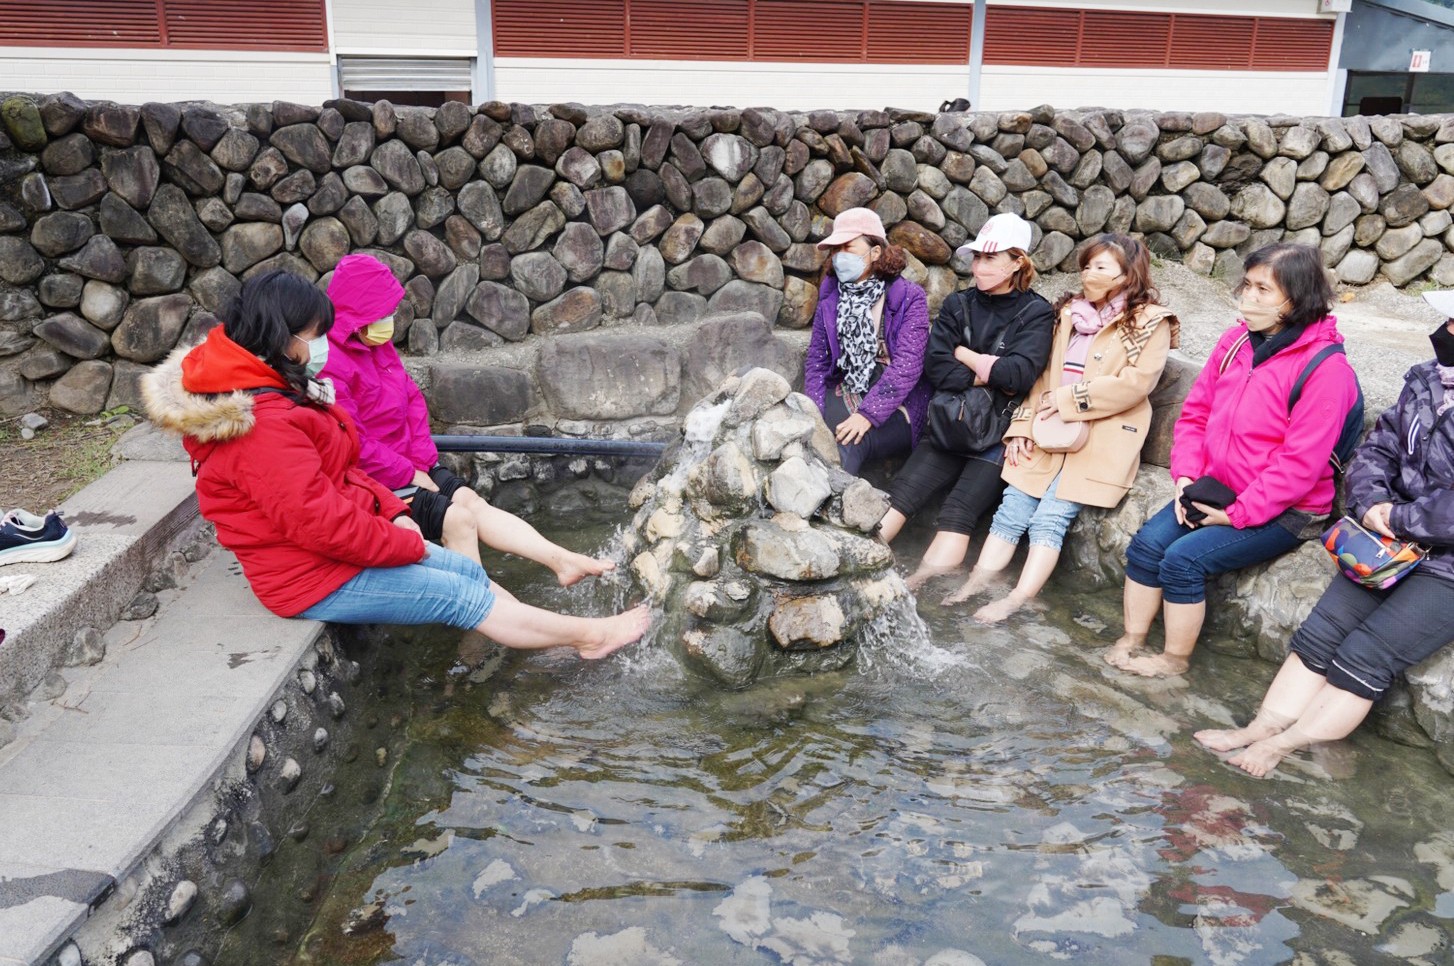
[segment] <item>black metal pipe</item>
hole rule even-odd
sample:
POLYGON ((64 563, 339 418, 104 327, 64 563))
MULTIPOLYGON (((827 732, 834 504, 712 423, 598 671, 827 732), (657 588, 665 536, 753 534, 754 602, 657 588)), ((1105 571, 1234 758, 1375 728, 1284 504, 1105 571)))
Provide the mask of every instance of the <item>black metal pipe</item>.
POLYGON ((578 438, 539 436, 435 435, 432 438, 438 450, 446 452, 482 452, 585 456, 643 457, 656 458, 668 447, 667 443, 658 441, 578 438))

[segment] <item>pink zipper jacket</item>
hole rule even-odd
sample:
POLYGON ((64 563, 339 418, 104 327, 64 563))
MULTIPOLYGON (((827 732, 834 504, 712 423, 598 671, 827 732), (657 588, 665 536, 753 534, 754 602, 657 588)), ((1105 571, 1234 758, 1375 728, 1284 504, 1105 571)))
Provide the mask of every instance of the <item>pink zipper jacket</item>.
POLYGON ((1329 459, 1357 393, 1357 381, 1345 355, 1335 354, 1324 360, 1305 383, 1300 399, 1290 416, 1287 403, 1294 383, 1312 357, 1325 346, 1344 342, 1331 315, 1308 326, 1294 342, 1253 368, 1253 347, 1244 341, 1224 372, 1219 372, 1228 350, 1247 329, 1243 321, 1224 332, 1187 396, 1175 428, 1170 462, 1172 478, 1212 476, 1238 493, 1236 501, 1226 510, 1232 525, 1238 529, 1263 525, 1290 507, 1318 516, 1330 512, 1336 490, 1329 459))
POLYGON ((392 342, 370 347, 358 338, 356 332, 393 312, 406 294, 387 267, 367 254, 351 254, 339 261, 327 291, 335 310, 335 322, 328 334, 331 350, 321 375, 333 380, 337 403, 349 413, 358 429, 361 443, 359 465, 368 474, 393 490, 409 485, 417 469, 427 471, 438 463, 438 452, 431 439, 428 413, 424 397, 407 372, 392 342))

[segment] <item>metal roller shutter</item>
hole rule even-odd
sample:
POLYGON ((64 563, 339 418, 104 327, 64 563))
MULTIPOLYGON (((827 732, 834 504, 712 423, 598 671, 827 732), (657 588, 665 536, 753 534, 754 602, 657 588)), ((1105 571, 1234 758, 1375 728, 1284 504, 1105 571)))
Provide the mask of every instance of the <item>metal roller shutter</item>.
POLYGON ((472 84, 472 60, 464 58, 396 58, 374 57, 340 57, 338 62, 342 89, 357 91, 470 91, 472 84))

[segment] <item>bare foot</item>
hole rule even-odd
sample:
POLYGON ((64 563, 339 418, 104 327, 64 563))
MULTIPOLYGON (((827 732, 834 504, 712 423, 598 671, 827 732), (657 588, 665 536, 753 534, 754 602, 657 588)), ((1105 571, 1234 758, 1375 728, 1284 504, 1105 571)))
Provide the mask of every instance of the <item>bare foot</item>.
POLYGON ((1027 598, 1013 592, 1005 597, 984 606, 977 610, 973 616, 975 621, 984 624, 992 624, 1001 622, 1016 612, 1023 606, 1027 598))
POLYGON ((940 575, 952 572, 956 568, 952 566, 938 566, 922 565, 905 580, 906 588, 912 592, 916 592, 929 580, 940 575))
POLYGON ((1186 658, 1173 657, 1163 654, 1128 657, 1124 664, 1118 665, 1124 671, 1148 677, 1167 677, 1182 674, 1187 670, 1189 662, 1186 658))
POLYGON ((1137 635, 1129 633, 1124 633, 1103 656, 1106 663, 1119 668, 1124 668, 1126 663, 1145 645, 1147 635, 1137 635))
POLYGON ((1212 751, 1223 752, 1239 749, 1279 734, 1289 726, 1290 722, 1282 722, 1260 712, 1247 726, 1237 729, 1208 729, 1196 732, 1193 736, 1198 742, 1212 751))
POLYGON ((602 575, 615 569, 615 562, 606 558, 596 558, 574 552, 566 552, 555 570, 558 582, 563 587, 569 587, 587 577, 602 575))
POLYGON ((596 632, 595 639, 577 646, 578 655, 584 659, 598 659, 603 658, 625 646, 636 642, 645 634, 651 622, 649 605, 643 604, 610 617, 596 619, 596 632))
POLYGON ((994 571, 984 571, 976 567, 960 587, 943 598, 942 604, 949 605, 961 602, 971 597, 984 592, 994 575, 994 571))
POLYGON ((1283 735, 1278 735, 1255 742, 1228 760, 1229 764, 1235 765, 1254 777, 1264 777, 1276 767, 1282 759, 1296 749, 1297 745, 1289 743, 1283 735))

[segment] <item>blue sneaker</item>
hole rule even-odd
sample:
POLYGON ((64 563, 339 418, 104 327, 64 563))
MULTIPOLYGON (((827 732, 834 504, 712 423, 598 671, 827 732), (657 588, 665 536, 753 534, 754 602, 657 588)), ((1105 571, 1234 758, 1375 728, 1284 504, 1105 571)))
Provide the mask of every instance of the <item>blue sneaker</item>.
POLYGON ((0 566, 24 562, 51 562, 60 560, 71 554, 77 542, 76 535, 68 529, 57 512, 52 511, 43 518, 22 509, 14 509, 0 518, 0 566))

